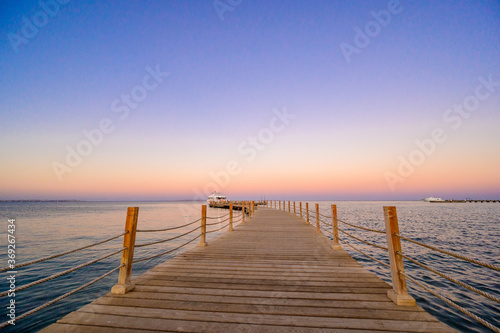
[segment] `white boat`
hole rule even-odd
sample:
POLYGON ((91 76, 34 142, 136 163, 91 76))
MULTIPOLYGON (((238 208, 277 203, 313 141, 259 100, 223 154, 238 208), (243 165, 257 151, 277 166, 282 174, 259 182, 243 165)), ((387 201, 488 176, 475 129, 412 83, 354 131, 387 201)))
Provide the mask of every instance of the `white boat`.
POLYGON ((444 202, 445 200, 441 198, 431 197, 427 197, 429 198, 424 199, 424 201, 429 202, 444 202))
POLYGON ((207 201, 209 204, 212 203, 223 203, 228 202, 228 200, 226 196, 218 193, 216 192, 215 192, 209 196, 208 197, 207 201))

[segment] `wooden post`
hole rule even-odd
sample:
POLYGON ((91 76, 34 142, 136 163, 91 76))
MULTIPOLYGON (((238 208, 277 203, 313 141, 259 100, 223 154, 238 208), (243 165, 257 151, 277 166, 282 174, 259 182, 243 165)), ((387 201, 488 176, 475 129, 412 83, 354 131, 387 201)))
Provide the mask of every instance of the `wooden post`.
POLYGON ((125 294, 135 288, 135 284, 131 282, 131 275, 135 242, 137 226, 139 207, 128 207, 125 228, 126 234, 124 235, 123 246, 125 248, 122 252, 121 264, 125 266, 120 268, 119 273, 118 283, 112 287, 111 292, 113 294, 125 294))
POLYGON ((393 289, 387 292, 388 297, 395 303, 400 306, 415 306, 416 304, 415 299, 408 294, 405 277, 398 272, 404 273, 404 267, 403 258, 397 254, 397 252, 402 253, 400 239, 394 234, 399 234, 399 230, 396 207, 392 206, 383 206, 387 240, 393 289))
POLYGON ((309 218, 309 213, 308 204, 306 201, 306 214, 307 219, 306 221, 308 225, 310 223, 309 218))
POLYGON ((296 217, 296 204, 294 200, 293 204, 293 208, 294 214, 296 217))
POLYGON ((233 205, 234 204, 230 203, 229 210, 229 226, 228 231, 232 231, 234 230, 233 227, 233 205))
POLYGON ((333 241, 332 248, 335 249, 341 249, 341 246, 339 245, 338 228, 337 212, 337 208, 336 205, 331 204, 332 222, 333 241))
POLYGON ((202 205, 201 220, 201 237, 200 242, 198 245, 198 246, 203 247, 207 246, 206 237, 206 215, 207 207, 206 205, 202 205))
POLYGON ((299 203, 300 216, 301 220, 303 218, 302 207, 302 202, 299 203))
POLYGON ((288 201, 288 212, 290 213, 291 212, 290 205, 290 201, 288 201))
POLYGON ((321 233, 320 227, 319 212, 319 204, 316 204, 316 231, 317 233, 321 233))
POLYGON ((242 223, 245 223, 245 213, 246 215, 245 208, 245 203, 246 202, 242 201, 242 223))

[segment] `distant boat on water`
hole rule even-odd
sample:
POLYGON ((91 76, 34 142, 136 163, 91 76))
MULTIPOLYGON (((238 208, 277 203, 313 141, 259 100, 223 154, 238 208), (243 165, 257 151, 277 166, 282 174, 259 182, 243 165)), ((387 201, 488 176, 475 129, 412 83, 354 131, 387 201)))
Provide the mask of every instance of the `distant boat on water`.
POLYGON ((445 200, 441 198, 433 197, 429 197, 425 199, 422 201, 431 202, 444 202, 445 200))
POLYGON ((218 203, 223 203, 228 202, 228 200, 226 196, 222 194, 215 192, 214 193, 209 196, 208 195, 207 201, 209 204, 218 203))

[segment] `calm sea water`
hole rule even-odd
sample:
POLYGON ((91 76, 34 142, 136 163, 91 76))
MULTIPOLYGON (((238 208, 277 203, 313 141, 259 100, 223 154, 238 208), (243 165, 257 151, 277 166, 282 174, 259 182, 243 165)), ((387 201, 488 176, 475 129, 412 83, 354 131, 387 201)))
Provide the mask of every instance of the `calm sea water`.
MULTIPOLYGON (((19 263, 51 255, 117 235, 123 232, 127 206, 140 206, 138 228, 143 229, 165 228, 193 221, 200 217, 201 203, 181 202, 69 202, 65 203, 0 203, 0 267, 7 266, 7 226, 9 218, 16 218, 16 261, 19 263)), ((337 204, 339 219, 375 229, 384 230, 383 212, 382 207, 386 205, 397 205, 401 234, 419 241, 464 254, 479 260, 500 265, 500 203, 490 203, 431 204, 423 202, 341 202, 320 202, 320 208, 324 215, 330 215, 330 204, 337 204)), ((120 253, 102 261, 46 283, 16 293, 16 314, 19 315, 59 296, 103 274, 119 265, 120 253)), ((403 251, 427 265, 492 294, 500 297, 500 286, 499 273, 419 247, 403 241, 403 251)), ((118 271, 97 283, 29 317, 16 322, 16 326, 8 326, 4 332, 35 332, 109 291, 117 281, 118 271)), ((495 325, 500 326, 500 306, 492 301, 474 294, 412 264, 405 263, 406 272, 495 325)), ((120 248, 122 244, 121 238, 102 245, 42 263, 19 269, 16 275, 16 285, 20 286, 97 258, 120 248)), ((490 331, 409 282, 409 291, 417 300, 419 304, 436 317, 462 332, 488 332, 490 331)), ((135 259, 143 258, 177 246, 196 236, 197 232, 172 242, 136 249, 135 259)), ((390 282, 390 275, 387 269, 356 252, 347 246, 342 246, 363 265, 385 280, 390 282)), ((133 277, 138 276, 161 262, 197 244, 196 241, 181 250, 161 257, 134 264, 133 277)), ((191 230, 191 226, 184 229, 160 233, 140 233, 137 237, 137 244, 168 238, 191 230)), ((384 246, 386 236, 353 229, 341 224, 341 228, 360 237, 384 246)), ((383 261, 388 262, 386 255, 379 250, 352 240, 353 245, 383 261)), ((6 309, 9 298, 4 296, 0 301, 0 322, 8 320, 6 309)), ((6 273, 0 273, 0 291, 8 290, 9 286, 6 273)), ((224 216, 228 210, 208 209, 208 216, 224 216)), ((212 233, 208 237, 216 237, 218 233, 212 233)), ((310 202, 311 210, 314 203, 310 202)))

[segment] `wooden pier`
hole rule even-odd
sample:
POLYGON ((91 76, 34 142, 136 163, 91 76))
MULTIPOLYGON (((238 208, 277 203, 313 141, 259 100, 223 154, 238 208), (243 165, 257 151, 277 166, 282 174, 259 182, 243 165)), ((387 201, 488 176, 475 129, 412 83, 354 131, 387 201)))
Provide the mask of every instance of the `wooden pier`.
POLYGON ((283 211, 261 207, 252 218, 208 243, 207 247, 197 247, 159 265, 135 279, 135 288, 122 296, 109 293, 61 319, 57 323, 45 328, 42 332, 282 332, 452 332, 451 328, 437 320, 418 306, 398 306, 387 297, 389 285, 365 269, 343 250, 332 248, 331 241, 300 218, 283 211))

